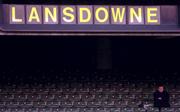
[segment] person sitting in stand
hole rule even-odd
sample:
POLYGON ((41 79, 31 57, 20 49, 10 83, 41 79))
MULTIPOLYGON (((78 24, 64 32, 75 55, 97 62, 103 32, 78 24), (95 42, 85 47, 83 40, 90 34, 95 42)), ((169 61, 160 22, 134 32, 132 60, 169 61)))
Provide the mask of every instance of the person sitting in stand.
POLYGON ((158 86, 158 89, 156 91, 155 93, 154 91, 154 107, 155 107, 159 108, 159 112, 161 112, 161 108, 164 107, 170 107, 169 98, 170 100, 169 95, 169 93, 165 90, 163 85, 158 86))

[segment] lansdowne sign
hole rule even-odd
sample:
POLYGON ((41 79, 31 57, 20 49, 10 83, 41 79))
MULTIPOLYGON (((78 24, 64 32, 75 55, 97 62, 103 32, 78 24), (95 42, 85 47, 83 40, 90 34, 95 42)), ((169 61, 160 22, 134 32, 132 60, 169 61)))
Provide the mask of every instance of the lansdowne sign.
POLYGON ((108 5, 9 5, 5 4, 0 6, 0 29, 3 31, 15 31, 19 32, 23 31, 38 32, 97 32, 179 32, 178 17, 178 6, 130 6, 108 5))
POLYGON ((62 7, 54 6, 25 6, 27 7, 21 6, 10 6, 9 9, 9 15, 10 19, 9 23, 12 24, 120 24, 118 25, 128 24, 143 25, 141 24, 154 25, 159 25, 160 23, 160 8, 159 6, 155 6, 151 7, 150 6, 144 7, 139 6, 133 7, 115 6, 86 6, 60 6, 62 7), (128 17, 125 16, 128 15, 128 17))

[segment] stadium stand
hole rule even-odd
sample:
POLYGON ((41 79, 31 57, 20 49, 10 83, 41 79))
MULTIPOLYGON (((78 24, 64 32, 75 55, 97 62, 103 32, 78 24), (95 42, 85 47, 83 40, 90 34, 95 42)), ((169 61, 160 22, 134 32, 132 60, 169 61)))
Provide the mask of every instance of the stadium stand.
POLYGON ((7 38, 0 38, 0 112, 147 112, 144 108, 140 106, 142 103, 147 106, 149 112, 158 112, 158 108, 153 108, 153 93, 157 85, 160 83, 164 84, 167 90, 170 94, 170 98, 171 108, 163 108, 162 112, 180 112, 180 95, 179 58, 180 57, 179 52, 180 45, 178 39, 168 39, 160 40, 152 39, 142 40, 144 39, 137 40, 128 38, 124 39, 112 38, 112 57, 113 69, 101 71, 96 69, 98 57, 97 54, 98 50, 96 46, 98 42, 96 40, 88 38, 54 38, 20 38, 7 38))
POLYGON ((179 97, 180 99, 179 82, 180 78, 178 78, 178 73, 172 73, 167 77, 163 77, 164 74, 158 75, 155 74, 150 76, 146 74, 143 78, 134 73, 110 72, 91 72, 73 71, 65 70, 62 72, 58 72, 52 69, 45 72, 40 70, 32 71, 33 75, 29 75, 32 73, 23 72, 17 73, 19 72, 11 70, 5 72, 1 72, 1 80, 0 95, 0 112, 145 112, 144 108, 138 107, 141 103, 150 105, 148 108, 148 112, 158 112, 158 108, 153 108, 153 93, 155 90, 156 85, 161 82, 158 80, 163 80, 163 82, 166 86, 168 91, 170 92, 171 108, 163 108, 162 112, 180 112, 180 106, 179 97), (176 82, 172 81, 175 80, 176 82))

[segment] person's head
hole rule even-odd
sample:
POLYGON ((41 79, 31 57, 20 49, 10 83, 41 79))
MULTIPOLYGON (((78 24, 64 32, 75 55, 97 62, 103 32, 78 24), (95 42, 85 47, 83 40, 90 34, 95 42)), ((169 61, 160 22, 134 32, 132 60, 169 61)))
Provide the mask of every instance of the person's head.
POLYGON ((162 85, 158 86, 158 91, 162 93, 163 91, 164 93, 164 87, 165 86, 162 85))

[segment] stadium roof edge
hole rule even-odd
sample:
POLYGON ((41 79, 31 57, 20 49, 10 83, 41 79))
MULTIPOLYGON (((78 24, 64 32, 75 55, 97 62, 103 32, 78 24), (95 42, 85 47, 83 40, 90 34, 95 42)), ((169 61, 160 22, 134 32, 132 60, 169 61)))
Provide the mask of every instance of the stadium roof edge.
POLYGON ((155 37, 160 39, 165 38, 171 38, 175 37, 180 36, 180 33, 69 33, 71 32, 63 33, 57 33, 59 32, 55 33, 56 32, 51 33, 47 32, 48 33, 43 32, 45 33, 29 32, 6 32, 0 31, 0 36, 146 36, 151 37, 149 36, 155 37))

